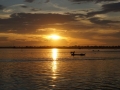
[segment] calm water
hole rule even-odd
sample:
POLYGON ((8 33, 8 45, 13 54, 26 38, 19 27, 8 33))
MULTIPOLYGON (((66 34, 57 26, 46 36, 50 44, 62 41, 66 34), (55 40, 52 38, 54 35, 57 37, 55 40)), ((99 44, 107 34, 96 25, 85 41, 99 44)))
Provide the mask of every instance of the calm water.
POLYGON ((85 89, 100 90, 104 89, 119 90, 120 88, 120 50, 108 49, 99 50, 85 49, 86 50, 80 49, 75 49, 77 50, 69 49, 0 49, 0 90, 81 90, 85 89), (71 56, 70 53, 72 51, 76 51, 76 53, 86 53, 86 56, 71 56))

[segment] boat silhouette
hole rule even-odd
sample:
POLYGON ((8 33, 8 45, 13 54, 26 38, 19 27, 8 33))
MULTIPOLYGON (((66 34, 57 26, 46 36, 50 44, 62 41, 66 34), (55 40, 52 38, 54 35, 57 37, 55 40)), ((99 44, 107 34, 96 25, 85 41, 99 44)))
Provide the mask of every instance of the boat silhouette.
POLYGON ((78 55, 81 56, 85 56, 85 53, 75 53, 75 51, 71 52, 70 52, 72 56, 78 55))

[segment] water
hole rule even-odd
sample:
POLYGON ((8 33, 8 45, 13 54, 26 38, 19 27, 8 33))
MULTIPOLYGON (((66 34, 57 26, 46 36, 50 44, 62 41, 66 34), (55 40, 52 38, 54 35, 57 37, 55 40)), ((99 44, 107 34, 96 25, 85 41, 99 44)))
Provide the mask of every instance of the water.
POLYGON ((106 89, 115 90, 119 90, 120 88, 120 50, 108 49, 95 50, 89 49, 75 49, 77 50, 71 49, 0 49, 0 90, 81 90, 85 89, 100 90, 106 89), (84 56, 71 56, 70 53, 72 51, 76 51, 76 53, 86 53, 86 55, 84 56))

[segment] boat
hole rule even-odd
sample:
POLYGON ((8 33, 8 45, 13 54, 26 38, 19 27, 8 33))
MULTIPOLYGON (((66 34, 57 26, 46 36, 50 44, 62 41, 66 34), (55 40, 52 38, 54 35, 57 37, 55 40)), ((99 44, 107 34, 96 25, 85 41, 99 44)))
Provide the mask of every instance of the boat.
POLYGON ((75 51, 71 52, 70 52, 72 56, 78 55, 81 56, 85 56, 85 53, 82 53, 78 54, 80 53, 75 53, 75 51))

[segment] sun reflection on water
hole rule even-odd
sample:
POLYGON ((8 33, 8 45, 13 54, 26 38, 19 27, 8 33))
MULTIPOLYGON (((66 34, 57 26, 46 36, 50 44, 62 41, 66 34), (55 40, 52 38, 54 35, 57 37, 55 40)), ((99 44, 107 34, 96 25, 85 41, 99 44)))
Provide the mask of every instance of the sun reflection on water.
POLYGON ((57 56, 58 52, 58 49, 54 49, 56 48, 52 49, 52 56, 53 60, 52 65, 52 69, 53 75, 52 73, 52 78, 54 79, 58 78, 56 76, 57 64, 57 60, 56 62, 58 55, 57 56))
POLYGON ((54 61, 57 60, 57 54, 58 50, 54 48, 53 50, 52 48, 52 57, 54 61))

